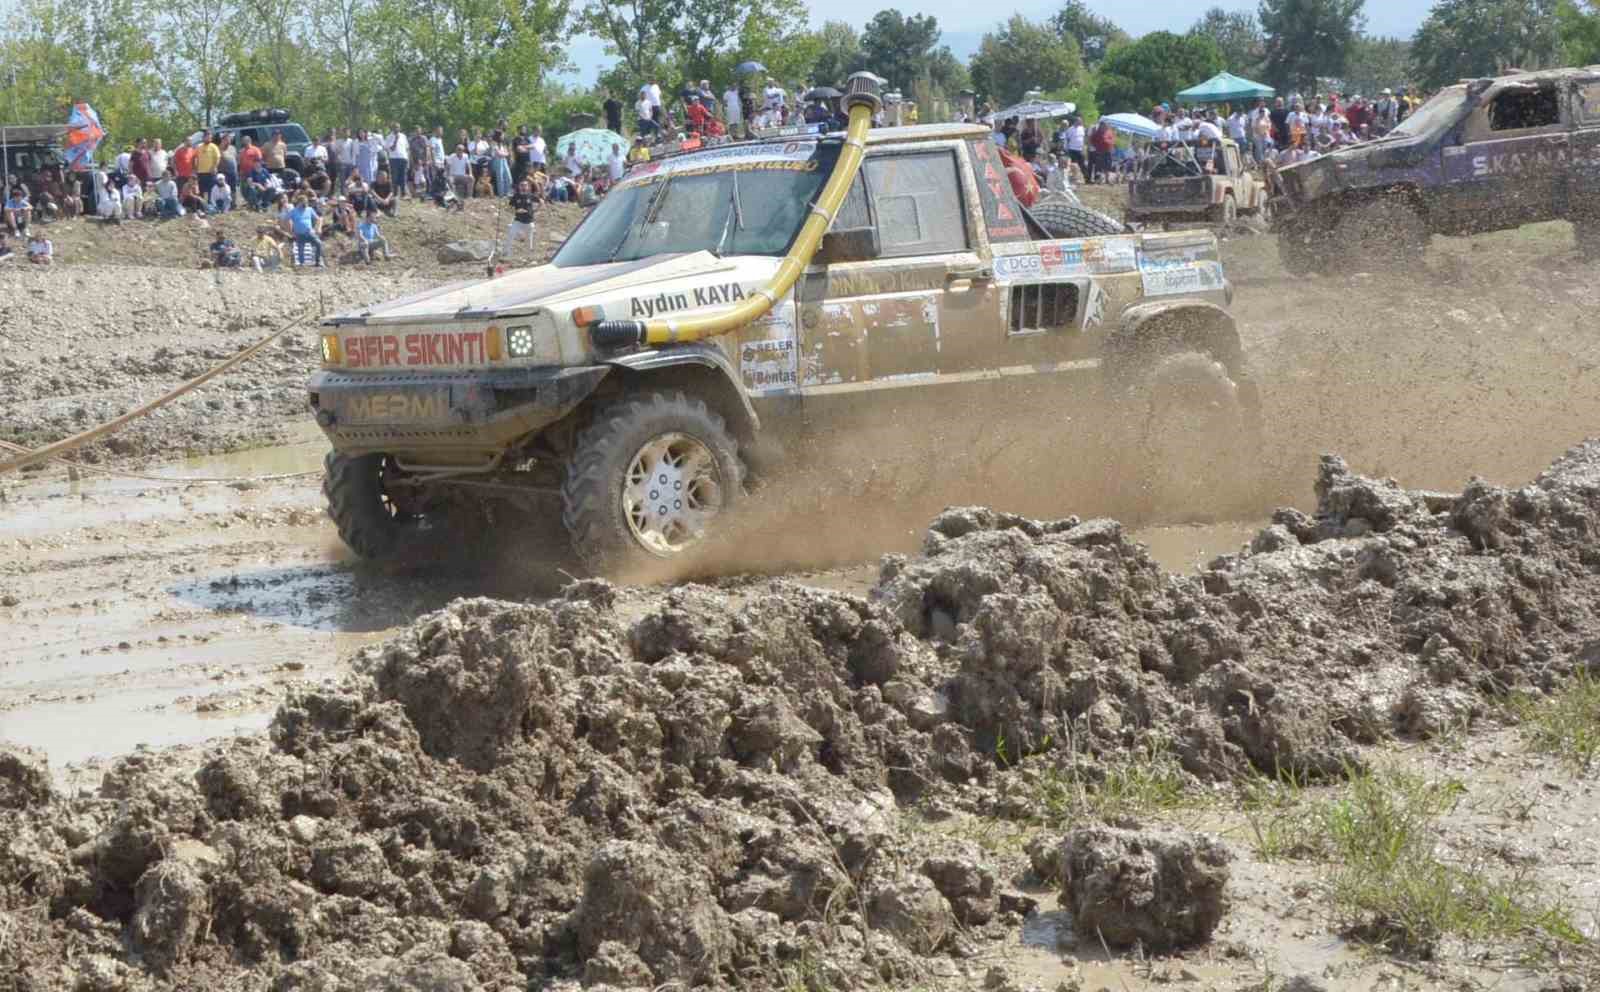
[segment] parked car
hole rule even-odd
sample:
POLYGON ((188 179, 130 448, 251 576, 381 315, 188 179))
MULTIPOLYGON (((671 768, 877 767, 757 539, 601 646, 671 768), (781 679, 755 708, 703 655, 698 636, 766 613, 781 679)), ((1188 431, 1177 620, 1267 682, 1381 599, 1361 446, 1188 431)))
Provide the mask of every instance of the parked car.
POLYGON ((217 126, 212 129, 214 136, 231 135, 235 146, 240 146, 242 137, 249 136, 256 145, 264 145, 276 131, 282 131, 286 146, 285 166, 304 175, 304 154, 312 139, 303 125, 291 121, 289 111, 282 109, 261 109, 254 111, 231 113, 220 118, 217 126))

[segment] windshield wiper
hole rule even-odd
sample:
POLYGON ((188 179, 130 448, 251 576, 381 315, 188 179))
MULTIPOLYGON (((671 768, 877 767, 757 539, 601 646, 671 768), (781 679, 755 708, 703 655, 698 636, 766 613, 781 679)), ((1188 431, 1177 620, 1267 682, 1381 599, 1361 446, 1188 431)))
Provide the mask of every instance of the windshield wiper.
POLYGON ((658 213, 667 189, 671 182, 671 175, 667 174, 654 191, 641 212, 637 223, 631 225, 622 239, 620 239, 607 258, 608 263, 616 261, 623 248, 635 240, 635 233, 653 221, 658 213))
POLYGON ((738 185, 738 172, 733 170, 730 200, 730 210, 722 232, 716 245, 712 248, 711 253, 718 258, 722 258, 722 250, 731 232, 743 229, 742 213, 740 205, 738 185))

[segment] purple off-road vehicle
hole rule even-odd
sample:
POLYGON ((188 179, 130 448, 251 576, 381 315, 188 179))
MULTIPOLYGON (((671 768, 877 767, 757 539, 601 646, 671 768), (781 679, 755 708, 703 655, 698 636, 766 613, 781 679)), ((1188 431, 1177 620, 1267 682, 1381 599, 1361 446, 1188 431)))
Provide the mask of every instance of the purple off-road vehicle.
POLYGON ((1565 218, 1573 223, 1579 245, 1590 252, 1600 249, 1600 66, 1527 72, 1473 80, 1444 88, 1385 137, 1277 170, 1272 204, 1282 264, 1298 274, 1354 260, 1379 264, 1417 257, 1432 234, 1464 234, 1513 228, 1531 222, 1565 218))

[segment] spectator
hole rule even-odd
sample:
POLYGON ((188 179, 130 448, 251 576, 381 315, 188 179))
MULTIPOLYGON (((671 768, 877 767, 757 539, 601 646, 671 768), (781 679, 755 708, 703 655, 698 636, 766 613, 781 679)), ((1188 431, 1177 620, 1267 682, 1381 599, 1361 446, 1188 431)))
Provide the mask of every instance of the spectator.
POLYGON ((491 171, 495 196, 508 196, 512 190, 512 180, 510 164, 510 150, 502 135, 492 138, 490 145, 491 171))
POLYGON ((276 174, 281 173, 286 167, 287 146, 281 129, 276 129, 262 150, 263 158, 269 170, 276 174))
POLYGON ((50 265, 53 260, 53 244, 43 233, 36 231, 31 235, 28 246, 28 257, 31 264, 50 265))
POLYGON ((397 193, 406 187, 410 156, 409 151, 409 141, 397 122, 393 122, 384 143, 388 164, 388 171, 397 193))
POLYGON ((200 194, 197 180, 191 177, 180 184, 179 201, 185 212, 204 216, 208 211, 208 201, 200 194))
POLYGON ((131 174, 137 177, 141 184, 146 186, 150 185, 152 177, 149 145, 147 139, 140 138, 137 143, 130 164, 129 170, 131 174))
POLYGON ((386 262, 391 257, 387 240, 382 235, 376 220, 376 213, 369 210, 357 228, 357 246, 358 258, 370 265, 373 261, 373 254, 380 249, 386 262))
POLYGON ((447 150, 444 143, 444 128, 436 126, 432 136, 429 140, 430 178, 430 189, 437 184, 443 184, 446 174, 447 150))
POLYGON ((604 92, 603 110, 607 128, 616 133, 621 133, 622 125, 622 115, 623 105, 608 88, 604 92))
POLYGON ((228 183, 226 176, 219 174, 216 178, 209 195, 208 210, 212 213, 225 213, 233 210, 233 201, 232 190, 228 183))
POLYGON ((242 263, 241 251, 219 229, 209 247, 210 260, 214 268, 239 268, 242 263))
POLYGON ((305 173, 309 173, 319 167, 325 171, 328 169, 331 158, 331 152, 327 142, 313 138, 302 155, 302 169, 305 173))
POLYGON ((698 94, 701 103, 713 118, 718 114, 718 102, 709 80, 702 79, 699 84, 698 94))
POLYGON ((467 146, 464 142, 457 144, 455 153, 447 158, 447 168, 450 184, 457 198, 463 201, 471 194, 471 158, 467 152, 467 146))
POLYGON ((149 155, 149 163, 150 175, 158 178, 166 174, 169 167, 169 153, 164 149, 161 138, 153 139, 149 155))
POLYGON ((636 134, 642 136, 654 135, 659 132, 659 128, 654 119, 651 104, 646 89, 642 88, 640 96, 636 104, 636 134))
POLYGON ((419 126, 414 128, 408 139, 408 151, 411 159, 408 166, 407 187, 402 192, 409 192, 412 197, 420 198, 426 194, 430 179, 431 157, 431 146, 424 130, 419 126))
POLYGON ((371 186, 363 213, 371 213, 375 210, 381 210, 390 216, 396 216, 399 196, 399 191, 388 172, 384 170, 379 172, 371 186))
POLYGON ((369 185, 374 181, 378 172, 384 170, 387 163, 388 152, 383 133, 378 129, 368 130, 367 137, 371 166, 371 174, 362 176, 369 185))
POLYGON ((1112 181, 1113 165, 1113 158, 1116 146, 1116 132, 1107 121, 1101 119, 1091 134, 1089 140, 1090 151, 1089 155, 1090 169, 1087 178, 1090 183, 1099 182, 1103 183, 1112 181))
POLYGON ((129 175, 121 190, 124 216, 130 219, 139 219, 145 216, 143 200, 144 189, 136 176, 129 175))
POLYGON ((530 156, 531 146, 531 139, 527 125, 521 125, 511 143, 512 159, 512 179, 518 183, 526 176, 531 164, 530 156))
POLYGON ((160 217, 164 219, 182 217, 185 211, 181 204, 179 196, 179 189, 173 173, 169 168, 163 175, 156 185, 156 193, 158 200, 160 217))
POLYGON ((184 141, 172 155, 172 167, 180 184, 192 178, 195 172, 195 166, 196 150, 190 142, 184 141))
POLYGON ((237 151, 231 135, 223 135, 217 142, 221 155, 217 175, 226 178, 230 189, 237 189, 239 177, 237 151))
POLYGON ((325 199, 334 192, 332 180, 321 161, 312 161, 308 167, 310 171, 304 178, 304 185, 309 189, 320 199, 325 199))
POLYGON ((688 129, 691 133, 704 134, 707 120, 709 115, 707 110, 700 102, 699 98, 696 94, 688 97, 685 112, 688 123, 688 129))
POLYGON ((358 228, 356 207, 349 199, 342 197, 336 197, 331 202, 331 214, 329 228, 334 231, 352 237, 356 236, 358 228))
POLYGON ((120 224, 123 219, 123 205, 120 191, 104 172, 95 172, 96 192, 96 211, 99 218, 104 221, 120 224))
POLYGON ((542 173, 548 171, 548 147, 540 126, 535 125, 532 130, 532 136, 530 146, 530 164, 532 168, 542 173))
POLYGON ((638 164, 650 161, 651 156, 644 137, 640 135, 635 138, 633 145, 627 156, 628 164, 638 164))
POLYGON ((575 178, 581 175, 585 169, 585 165, 578 155, 577 142, 569 142, 568 151, 563 163, 565 169, 568 175, 575 178))
POLYGON ((736 82, 730 82, 729 86, 723 96, 724 114, 728 129, 730 133, 737 134, 739 126, 742 122, 743 102, 736 82))
POLYGON ((349 128, 340 129, 334 142, 332 158, 335 164, 334 178, 337 190, 342 191, 355 169, 356 161, 356 142, 349 128))
MULTIPOLYGON (((1076 166, 1087 180, 1091 176, 1087 158, 1087 132, 1081 116, 1074 115, 1070 120, 1069 125, 1065 130, 1064 144, 1068 160, 1076 166)), ((1023 145, 1024 158, 1031 160, 1033 156, 1028 153, 1029 145, 1028 139, 1024 136, 1023 145)), ((1033 148, 1036 154, 1037 148, 1036 142, 1033 148)))
POLYGON ((320 226, 320 215, 307 196, 303 193, 288 212, 288 220, 295 243, 295 265, 299 267, 305 264, 304 259, 306 249, 310 249, 315 260, 314 265, 318 268, 324 268, 324 244, 318 233, 320 226))
POLYGON ((613 143, 611 154, 608 161, 608 178, 610 183, 618 182, 623 178, 625 171, 625 159, 620 143, 613 143))
POLYGON ((118 154, 115 160, 115 172, 120 175, 130 175, 133 146, 129 145, 124 147, 123 151, 118 154))
POLYGON ((253 265, 257 272, 279 269, 282 262, 282 245, 275 235, 273 226, 268 225, 259 225, 256 231, 256 237, 252 250, 253 265))
POLYGON ((242 189, 242 196, 247 204, 257 210, 266 209, 273 201, 279 189, 277 177, 268 170, 258 153, 255 166, 245 177, 242 189))
POLYGON ((518 241, 525 240, 530 253, 534 248, 534 210, 536 201, 531 183, 526 179, 519 182, 509 202, 514 216, 508 227, 501 254, 507 256, 511 255, 518 241))
POLYGON ((239 173, 242 178, 246 180, 255 174, 257 167, 263 164, 263 156, 261 148, 255 144, 249 135, 243 135, 241 141, 241 146, 237 154, 239 173))
POLYGON ((5 225, 12 235, 21 237, 27 235, 33 212, 26 187, 18 182, 12 189, 4 204, 4 217, 5 225))

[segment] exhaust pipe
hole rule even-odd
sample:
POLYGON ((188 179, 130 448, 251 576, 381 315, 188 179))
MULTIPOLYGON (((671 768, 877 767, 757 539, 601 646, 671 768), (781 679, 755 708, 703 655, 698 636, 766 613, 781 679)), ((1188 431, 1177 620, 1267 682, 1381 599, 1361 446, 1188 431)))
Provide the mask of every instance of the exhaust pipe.
POLYGON ((597 349, 610 350, 631 346, 692 342, 716 336, 746 325, 766 314, 792 287, 812 259, 826 231, 830 227, 864 159, 866 137, 874 114, 882 108, 881 92, 884 80, 871 73, 859 71, 848 78, 843 102, 848 111, 848 126, 838 161, 789 253, 784 257, 772 279, 741 302, 717 313, 680 320, 602 320, 591 327, 591 340, 597 349))

